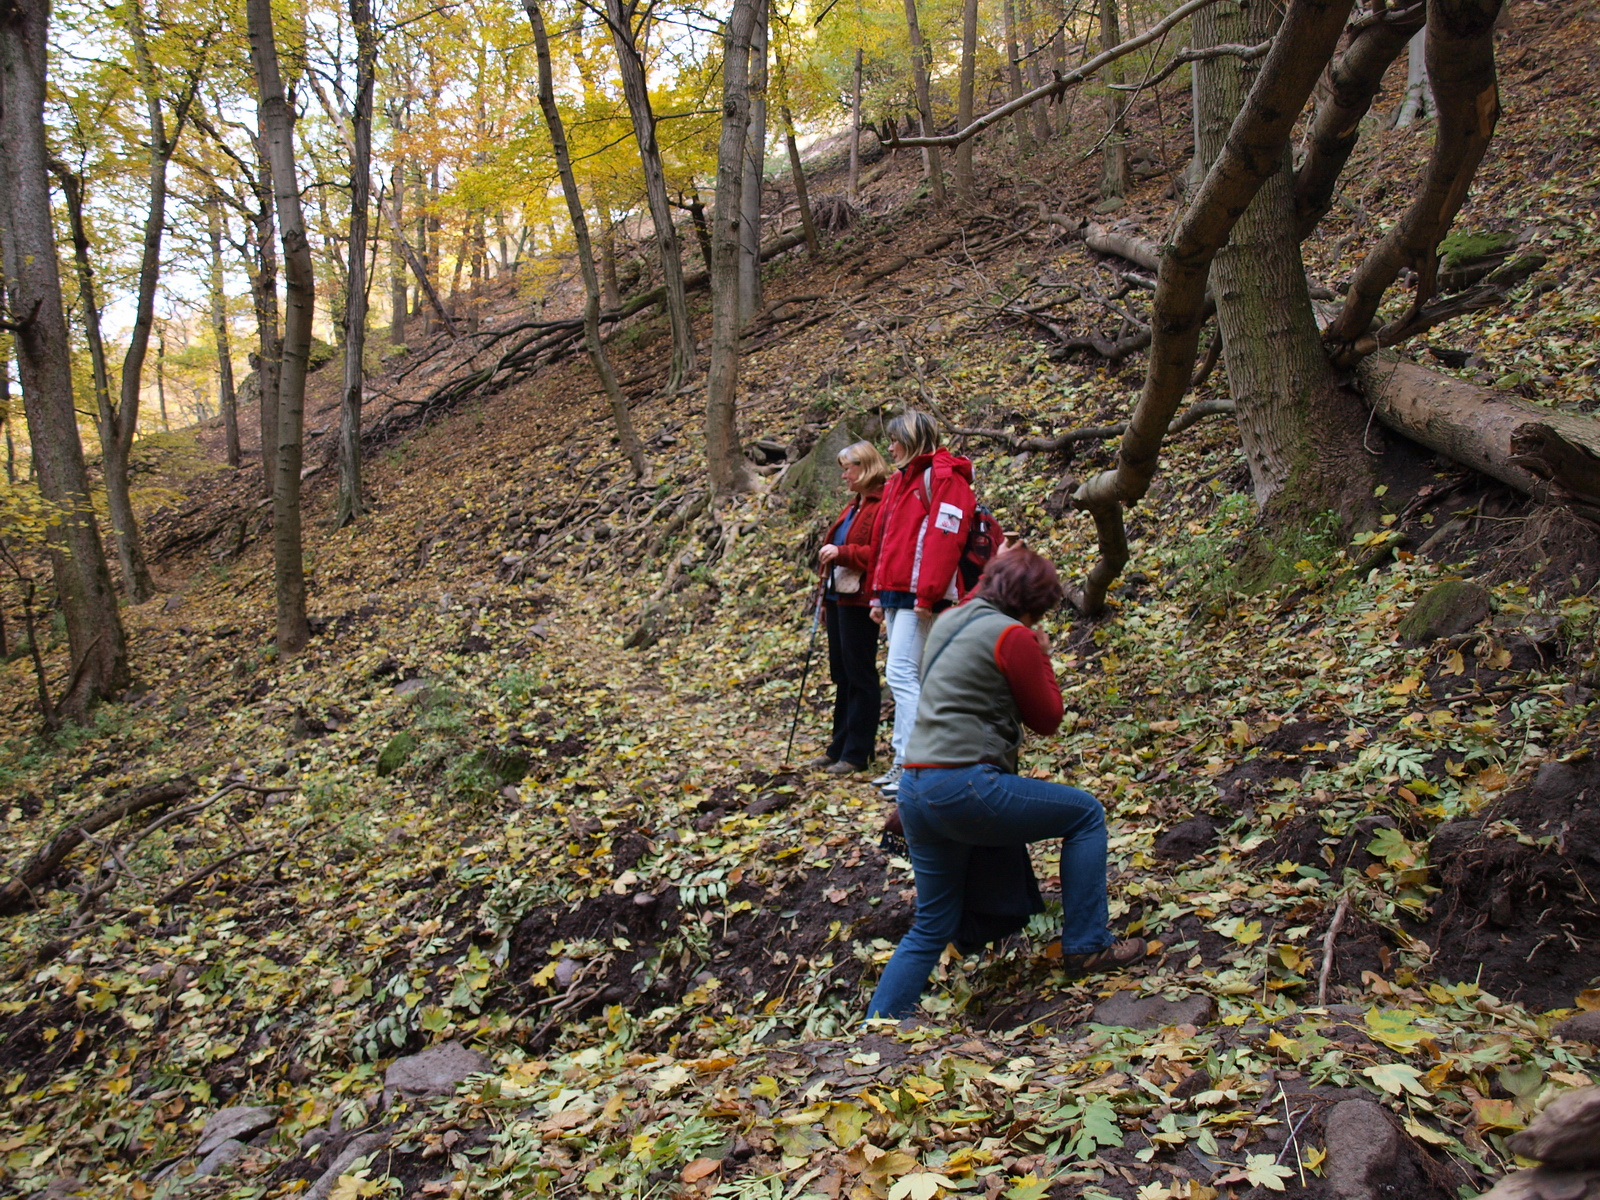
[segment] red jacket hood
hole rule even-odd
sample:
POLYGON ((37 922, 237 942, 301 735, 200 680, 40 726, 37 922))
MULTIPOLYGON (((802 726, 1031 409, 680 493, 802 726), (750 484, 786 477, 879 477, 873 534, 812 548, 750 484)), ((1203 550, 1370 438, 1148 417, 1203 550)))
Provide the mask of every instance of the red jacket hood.
POLYGON ((948 471, 959 475, 970 485, 974 479, 973 466, 970 459, 953 454, 942 445, 933 452, 917 456, 908 462, 904 470, 909 474, 920 474, 931 467, 938 473, 948 471))

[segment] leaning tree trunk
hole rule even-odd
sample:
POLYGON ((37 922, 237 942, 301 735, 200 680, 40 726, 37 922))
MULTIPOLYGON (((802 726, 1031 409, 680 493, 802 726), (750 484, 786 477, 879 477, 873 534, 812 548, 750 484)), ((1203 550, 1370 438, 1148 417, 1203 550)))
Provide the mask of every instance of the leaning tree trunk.
MULTIPOLYGON (((1368 415, 1356 394, 1340 386, 1326 355, 1309 296, 1297 234, 1289 149, 1285 146, 1277 169, 1258 191, 1211 266, 1211 287, 1216 298, 1230 391, 1257 501, 1280 518, 1272 523, 1302 522, 1331 509, 1347 522, 1368 510, 1376 481, 1372 457, 1362 445, 1368 415)), ((1208 164, 1218 156, 1257 73, 1256 64, 1229 56, 1196 62, 1200 124, 1195 134, 1202 160, 1208 164)), ((1213 5, 1194 14, 1195 45, 1256 44, 1273 36, 1276 19, 1269 6, 1213 5)))
POLYGON ((259 119, 271 169, 275 205, 282 234, 286 291, 286 305, 279 388, 275 487, 273 491, 276 644, 280 659, 301 651, 309 640, 301 533, 300 484, 304 395, 314 307, 314 273, 300 200, 293 137, 293 112, 287 103, 279 70, 270 0, 246 0, 251 56, 259 91, 259 119))
POLYGON ((670 393, 681 387, 695 372, 697 365, 695 337, 689 314, 683 279, 681 251, 672 215, 643 62, 638 49, 632 24, 633 4, 624 5, 624 0, 606 0, 607 21, 618 56, 620 72, 645 176, 647 197, 661 264, 673 350, 665 390, 670 393))
POLYGON ((743 174, 742 166, 750 113, 748 83, 750 42, 759 0, 735 0, 727 26, 721 132, 719 142, 713 227, 712 298, 712 336, 708 371, 706 443, 711 491, 721 496, 748 489, 751 481, 743 460, 737 428, 737 397, 740 331, 739 220, 743 174))
POLYGON ((609 400, 622 451, 631 464, 636 479, 645 477, 648 468, 643 449, 599 332, 600 288, 586 216, 572 168, 563 122, 555 101, 551 60, 546 29, 536 0, 523 0, 531 24, 537 54, 539 102, 547 124, 571 221, 578 258, 585 288, 584 333, 586 347, 609 400))
MULTIPOLYGON (((964 130, 974 119, 975 68, 978 15, 978 0, 963 0, 962 45, 959 71, 957 109, 957 127, 964 130)), ((977 189, 972 156, 972 141, 968 139, 957 146, 955 152, 955 173, 956 191, 963 202, 971 204, 976 202, 977 189)))
MULTIPOLYGON (((915 0, 905 0, 905 10, 912 52, 912 68, 922 137, 931 137, 936 135, 931 105, 929 79, 932 63, 931 48, 925 42, 921 31, 915 0)), ((946 202, 941 153, 937 146, 924 147, 924 161, 932 197, 936 205, 942 207, 946 202)))
POLYGON ((361 430, 364 383, 364 361, 367 309, 367 254, 371 177, 371 147, 376 50, 370 0, 350 0, 349 11, 357 43, 356 95, 352 117, 351 207, 348 236, 348 262, 344 319, 344 355, 338 448, 339 486, 333 525, 337 529, 359 518, 365 512, 362 491, 361 430))
POLYGON ((1127 561, 1128 549, 1122 509, 1145 496, 1159 460, 1162 441, 1190 383, 1207 309, 1207 284, 1213 259, 1261 186, 1281 169, 1288 140, 1298 116, 1336 46, 1351 6, 1351 0, 1291 0, 1277 37, 1218 157, 1164 247, 1151 314, 1152 339, 1143 390, 1119 449, 1117 466, 1090 479, 1076 490, 1073 503, 1093 516, 1101 554, 1081 588, 1073 588, 1068 596, 1079 610, 1094 616, 1103 611, 1107 592, 1127 561))
POLYGON ((762 228, 762 208, 767 127, 768 46, 768 0, 757 0, 756 18, 750 42, 748 91, 750 99, 750 116, 746 136, 746 157, 741 192, 741 214, 738 226, 740 245, 740 315, 742 324, 752 321, 761 309, 763 302, 760 252, 762 228))
POLYGON ((786 104, 781 113, 784 124, 786 145, 796 190, 796 198, 809 256, 815 257, 820 251, 820 242, 810 202, 806 176, 797 143, 792 115, 786 104))
POLYGON ((5 319, 12 334, 40 494, 61 509, 63 517, 48 533, 57 595, 66 626, 72 666, 68 689, 58 705, 62 715, 80 720, 94 701, 119 693, 130 682, 124 635, 91 501, 73 399, 71 354, 63 308, 48 181, 44 112, 49 9, 47 0, 17 0, 0 17, 0 167, 0 239, 6 291, 5 319))
POLYGON ((241 461, 235 383, 233 373, 231 342, 224 287, 222 214, 219 198, 214 195, 206 201, 210 253, 210 284, 211 318, 218 359, 219 381, 218 397, 225 428, 226 462, 236 469, 241 461))

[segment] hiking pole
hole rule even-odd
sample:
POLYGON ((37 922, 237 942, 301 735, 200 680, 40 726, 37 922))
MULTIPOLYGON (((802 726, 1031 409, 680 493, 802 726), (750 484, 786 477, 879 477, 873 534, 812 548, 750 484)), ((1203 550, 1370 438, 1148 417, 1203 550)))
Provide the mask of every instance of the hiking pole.
POLYGON ((814 599, 813 620, 794 713, 783 762, 784 767, 788 766, 799 718, 803 705, 806 684, 808 677, 810 664, 813 656, 820 618, 822 597, 820 581, 814 599))

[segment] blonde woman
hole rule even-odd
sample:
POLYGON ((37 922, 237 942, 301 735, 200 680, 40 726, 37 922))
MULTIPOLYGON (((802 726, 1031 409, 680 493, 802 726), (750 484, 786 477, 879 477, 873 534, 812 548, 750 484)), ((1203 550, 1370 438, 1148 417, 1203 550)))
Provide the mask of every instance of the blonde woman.
POLYGON ((879 720, 880 692, 876 661, 878 630, 869 613, 868 581, 872 570, 872 536, 883 488, 890 469, 871 442, 861 441, 844 448, 838 459, 851 500, 829 529, 817 557, 823 577, 823 599, 828 639, 830 674, 836 690, 831 739, 825 753, 811 764, 843 777, 863 770, 873 758, 879 720))

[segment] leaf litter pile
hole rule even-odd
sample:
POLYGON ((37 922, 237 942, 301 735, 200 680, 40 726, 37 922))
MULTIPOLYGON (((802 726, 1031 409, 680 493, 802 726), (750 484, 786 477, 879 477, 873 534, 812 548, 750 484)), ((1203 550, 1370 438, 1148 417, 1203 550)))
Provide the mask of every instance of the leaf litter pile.
MULTIPOLYGON (((8 880, 70 819, 164 783, 167 799, 100 825, 47 877, 7 891, 5 980, 0 985, 0 1159, 8 1192, 111 1196, 463 1196, 972 1197, 1330 1195, 1337 1109, 1376 1101, 1409 1136, 1387 1168, 1408 1196, 1472 1194, 1513 1164, 1506 1140, 1556 1095, 1596 1080, 1600 1009, 1600 762, 1592 755, 1599 553, 1584 534, 1432 461, 1397 457, 1384 522, 1344 546, 1309 538, 1288 579, 1245 595, 1229 562, 1256 517, 1232 432, 1214 421, 1176 439, 1150 498, 1132 517, 1133 560, 1104 623, 1048 619, 1069 713, 1058 735, 1029 742, 1021 769, 1091 790, 1109 810, 1113 922, 1155 952, 1130 974, 1070 979, 1044 954, 1060 905, 995 950, 941 962, 918 1021, 863 1023, 866 998, 914 908, 909 863, 878 843, 883 804, 866 784, 795 771, 781 760, 806 652, 810 556, 825 519, 768 487, 722 511, 705 506, 693 398, 645 399, 635 410, 657 474, 633 485, 615 461, 582 365, 571 361, 405 437, 371 462, 376 512, 351 531, 310 534, 317 638, 289 664, 269 652, 267 548, 168 560, 170 598, 127 612, 141 691, 48 745, 30 738, 26 664, 7 666, 0 808, 13 833, 8 880), (257 1111, 213 1175, 191 1174, 217 1112, 257 1111), (456 1065, 443 1080, 407 1087, 418 1054, 456 1065), (1474 618, 1435 638, 1441 593, 1474 618), (1454 538, 1414 548, 1460 518, 1454 538)), ((758 349, 747 362, 746 432, 804 451, 843 416, 932 395, 948 424, 1053 430, 1116 418, 1135 377, 1060 361, 994 313, 1020 287, 1097 268, 1086 249, 1037 234, 993 261, 927 260, 758 349)), ((984 502, 1071 573, 1090 562, 1089 529, 1061 507, 1061 458, 1001 455, 993 441, 969 440, 984 502)), ((1595 322, 1594 228, 1578 156, 1545 172, 1551 270, 1530 294, 1544 318, 1595 322)), ((926 238, 904 163, 864 224, 816 263, 779 266, 773 295, 926 238)), ((812 663, 794 759, 814 754, 832 696, 812 663)), ((180 486, 241 507, 251 487, 210 476, 180 486)), ((1047 895, 1059 889, 1055 853, 1040 843, 1034 861, 1047 895)), ((1489 347, 1513 335, 1487 317, 1461 334, 1489 347)), ((1092 443, 1072 471, 1098 470, 1112 450, 1092 443)))

